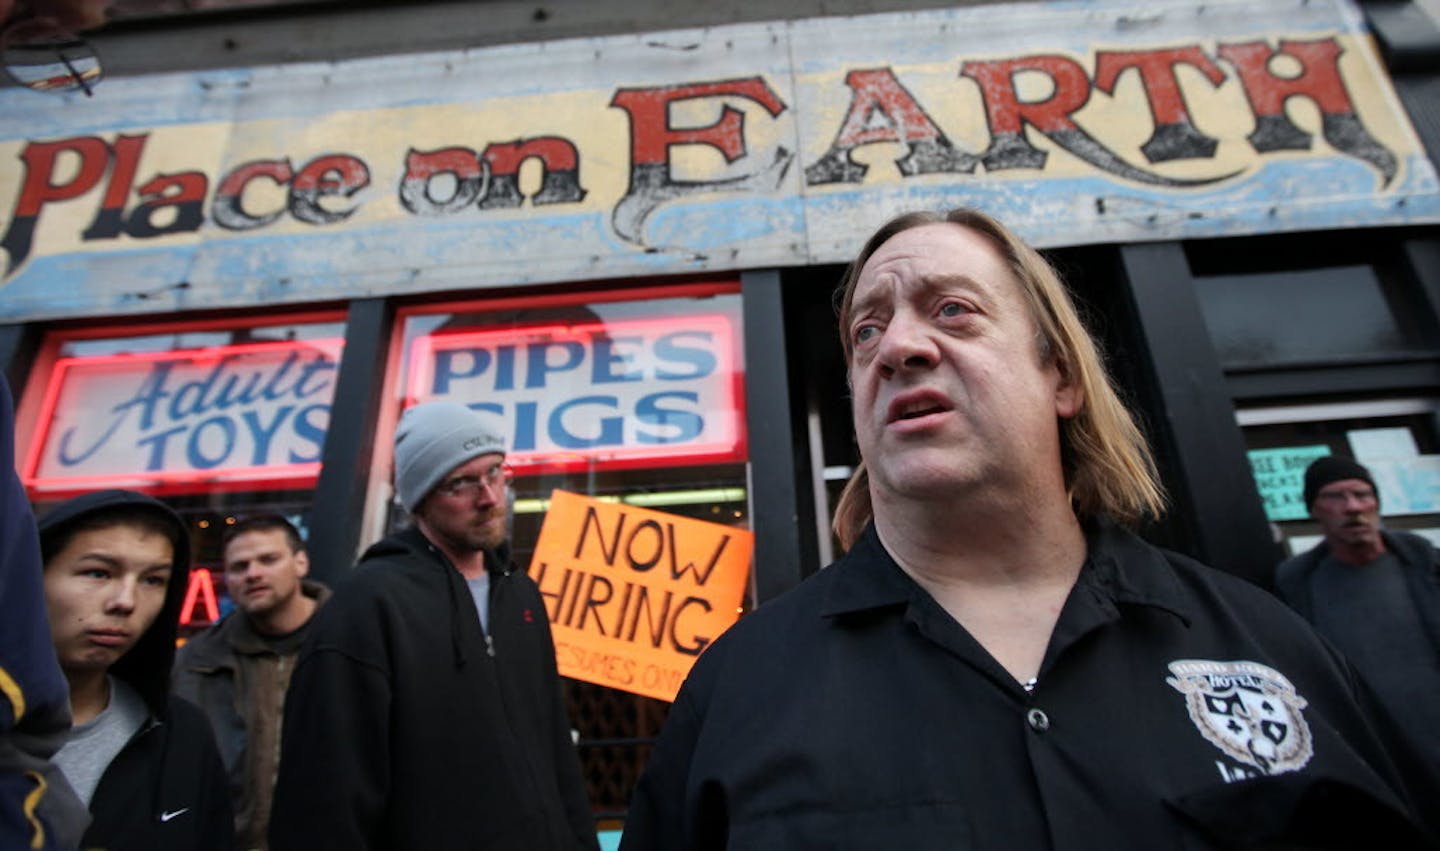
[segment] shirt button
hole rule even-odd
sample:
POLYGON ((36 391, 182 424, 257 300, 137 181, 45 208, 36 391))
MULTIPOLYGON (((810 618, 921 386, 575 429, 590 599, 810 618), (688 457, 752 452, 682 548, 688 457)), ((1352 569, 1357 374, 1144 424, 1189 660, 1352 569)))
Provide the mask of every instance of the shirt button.
POLYGON ((1037 708, 1030 708, 1026 714, 1026 720, 1031 729, 1037 732, 1046 732, 1050 726, 1050 721, 1047 715, 1041 710, 1037 708))

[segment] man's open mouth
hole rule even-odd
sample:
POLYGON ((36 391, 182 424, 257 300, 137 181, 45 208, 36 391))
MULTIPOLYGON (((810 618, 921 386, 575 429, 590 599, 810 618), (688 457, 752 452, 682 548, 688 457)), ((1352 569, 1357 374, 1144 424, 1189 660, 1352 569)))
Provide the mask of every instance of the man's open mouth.
POLYGON ((893 422, 916 419, 944 412, 950 409, 949 405, 940 397, 930 394, 914 397, 914 398, 898 400, 892 403, 888 411, 887 422, 893 422))

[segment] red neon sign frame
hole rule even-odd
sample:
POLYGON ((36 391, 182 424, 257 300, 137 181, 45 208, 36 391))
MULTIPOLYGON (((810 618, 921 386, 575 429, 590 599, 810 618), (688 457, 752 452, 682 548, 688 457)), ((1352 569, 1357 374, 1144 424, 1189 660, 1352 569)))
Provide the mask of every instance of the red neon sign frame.
POLYGON ((69 476, 41 476, 38 471, 49 448, 59 405, 72 371, 117 368, 139 369, 163 361, 180 361, 203 365, 231 357, 261 354, 278 354, 290 351, 322 351, 338 364, 344 345, 343 337, 319 339, 239 344, 157 352, 65 357, 55 360, 41 402, 34 435, 22 468, 22 480, 32 500, 63 498, 97 489, 123 487, 166 496, 198 492, 313 488, 320 472, 321 462, 230 466, 203 470, 139 471, 69 476))
POLYGON ((212 623, 220 619, 214 576, 208 568, 196 567, 191 571, 185 597, 180 610, 179 625, 190 625, 195 623, 194 613, 197 603, 201 604, 206 618, 199 623, 212 623))
MULTIPOLYGON (((639 318, 573 323, 551 322, 500 328, 440 332, 417 337, 411 342, 404 408, 436 397, 418 390, 432 386, 437 352, 465 348, 479 348, 497 343, 521 345, 534 341, 582 341, 597 334, 615 338, 628 332, 653 333, 685 326, 713 330, 718 376, 712 380, 722 397, 721 410, 709 412, 723 418, 729 438, 675 445, 643 444, 580 450, 511 450, 506 459, 519 475, 636 468, 654 466, 656 462, 674 466, 742 462, 748 457, 745 424, 744 375, 738 364, 735 323, 731 316, 721 313, 703 313, 664 318, 639 318)), ((483 401, 457 398, 461 402, 483 401)))

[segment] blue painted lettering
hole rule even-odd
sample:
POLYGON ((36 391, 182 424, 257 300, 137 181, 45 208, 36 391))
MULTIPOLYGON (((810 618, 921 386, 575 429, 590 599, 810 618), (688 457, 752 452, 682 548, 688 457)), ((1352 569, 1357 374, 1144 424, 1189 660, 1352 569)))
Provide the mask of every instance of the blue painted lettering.
POLYGON ((301 377, 297 380, 293 392, 296 399, 304 399, 328 389, 331 385, 328 381, 319 383, 307 387, 311 379, 321 373, 333 372, 339 367, 336 363, 327 359, 318 359, 308 363, 303 367, 301 377))
POLYGON ((681 331, 659 337, 655 342, 654 353, 658 360, 687 365, 693 369, 686 371, 669 371, 663 368, 657 369, 656 377, 663 380, 686 380, 702 378, 714 372, 717 366, 717 360, 713 351, 713 335, 707 332, 695 331, 681 331), (681 338, 700 339, 707 345, 703 348, 685 346, 678 343, 681 338))
POLYGON ((653 425, 673 430, 669 435, 642 430, 637 431, 636 440, 643 444, 679 443, 692 440, 703 433, 705 423, 703 417, 693 410, 681 410, 662 406, 663 400, 682 400, 698 405, 699 395, 693 392, 672 391, 651 394, 641 398, 636 404, 636 418, 640 423, 653 425))
POLYGON ((515 358, 515 346, 499 346, 496 352, 496 377, 495 390, 514 390, 515 358))
MULTIPOLYGON (((275 463, 276 445, 289 424, 294 434, 318 448, 313 457, 291 450, 291 463, 317 461, 328 422, 329 403, 312 404, 295 415, 297 404, 255 407, 264 402, 287 398, 297 401, 323 394, 332 387, 337 363, 320 353, 291 352, 278 362, 254 367, 243 366, 243 355, 233 354, 216 359, 203 375, 171 385, 179 360, 152 364, 132 397, 111 407, 101 424, 100 434, 81 448, 81 426, 69 428, 60 438, 57 455, 61 465, 73 467, 86 462, 111 443, 129 436, 146 472, 162 472, 183 464, 203 471, 227 465, 261 466, 275 463), (238 448, 248 437, 249 447, 238 448)), ((122 454, 126 447, 118 446, 107 451, 122 454)))
POLYGON ((631 366, 635 352, 615 351, 615 346, 633 345, 638 348, 643 346, 643 339, 637 336, 613 337, 602 335, 592 335, 594 362, 592 368, 592 383, 598 384, 618 382, 643 380, 643 373, 633 369, 617 373, 613 367, 620 366, 631 366))
POLYGON ((233 356, 226 356, 217 361, 215 365, 203 379, 183 382, 175 392, 171 399, 168 411, 171 420, 178 421, 192 415, 199 415, 207 412, 211 404, 206 398, 212 386, 229 364, 234 360, 233 356))
POLYGON ((302 409, 296 416, 294 422, 294 430, 297 436, 310 442, 316 449, 311 455, 301 455, 292 450, 289 454, 289 463, 312 463, 320 461, 325 437, 329 424, 330 404, 315 404, 302 409))
POLYGON ((149 444, 150 453, 146 460, 146 471, 160 471, 164 469, 165 448, 169 438, 184 431, 185 426, 178 426, 137 440, 137 447, 144 447, 149 444))
POLYGON ((623 435, 623 418, 618 416, 599 418, 600 431, 597 436, 588 438, 577 435, 566 428, 564 420, 568 412, 581 406, 600 405, 612 410, 619 404, 615 396, 583 396, 565 402, 557 406, 550 416, 548 422, 548 436, 552 443, 561 448, 568 449, 582 449, 600 446, 612 446, 621 444, 623 435))
POLYGON ((252 404, 257 396, 257 389, 263 377, 259 372, 252 372, 245 381, 245 387, 237 392, 236 387, 240 380, 238 376, 232 375, 226 377, 216 395, 216 407, 220 410, 226 410, 237 404, 252 404))
POLYGON ((265 387, 262 391, 262 396, 268 401, 275 401, 284 396, 287 391, 281 388, 281 383, 292 367, 299 360, 299 352, 292 352, 285 359, 266 383, 265 387))
POLYGON ((538 403, 530 401, 516 403, 513 451, 533 451, 536 447, 538 408, 538 403))
POLYGON ((212 469, 223 464, 233 450, 237 429, 232 419, 223 415, 217 415, 201 422, 192 430, 188 441, 186 455, 189 465, 196 469, 212 469), (206 431, 215 432, 212 426, 218 426, 220 442, 219 453, 207 454, 202 451, 202 444, 207 442, 213 446, 216 440, 205 441, 206 431))
POLYGON ((525 386, 529 388, 541 388, 546 386, 546 376, 552 372, 563 372, 573 370, 585 359, 585 348, 579 343, 572 341, 555 341, 528 344, 527 349, 527 374, 525 386), (550 349, 558 349, 564 353, 564 358, 560 363, 550 364, 549 353, 550 349))
POLYGON ((134 397, 112 408, 111 413, 113 418, 110 424, 89 448, 78 454, 70 452, 71 438, 75 436, 76 428, 71 428, 62 435, 58 450, 58 458, 63 466, 73 466, 83 463, 105 444, 124 421, 129 411, 137 407, 142 408, 138 427, 143 431, 153 427, 155 408, 159 401, 169 395, 163 388, 166 379, 174 363, 158 363, 153 366, 134 397))
POLYGON ((285 405, 277 409, 268 428, 261 423, 255 411, 244 411, 242 417, 253 439, 252 458, 250 462, 252 466, 265 465, 269 456, 270 444, 278 428, 294 409, 294 405, 285 405))
MULTIPOLYGON (((253 400, 252 390, 264 373, 255 370, 248 374, 246 390, 234 395, 234 388, 240 379, 230 368, 237 358, 234 354, 220 358, 203 378, 182 383, 172 396, 167 410, 172 421, 227 410, 239 403, 247 403, 253 400), (224 382, 216 389, 223 377, 224 382)), ((297 399, 303 399, 324 391, 331 386, 330 381, 321 381, 318 376, 336 371, 337 363, 325 358, 315 358, 304 365, 294 383, 287 387, 276 380, 288 372, 301 356, 297 351, 288 355, 268 382, 262 394, 271 401, 289 395, 297 399)), ((165 364, 167 372, 171 365, 165 364)))
POLYGON ((438 395, 450 393, 450 384, 453 379, 474 377, 483 374, 490 365, 491 357, 487 350, 480 348, 469 348, 436 351, 435 364, 431 393, 438 395), (464 367, 457 369, 457 364, 464 367))

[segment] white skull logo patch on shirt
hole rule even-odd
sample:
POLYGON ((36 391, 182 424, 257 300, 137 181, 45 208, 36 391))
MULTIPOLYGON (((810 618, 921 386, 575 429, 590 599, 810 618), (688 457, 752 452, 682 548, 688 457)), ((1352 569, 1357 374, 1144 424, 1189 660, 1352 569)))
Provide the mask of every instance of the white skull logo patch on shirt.
POLYGON ((1165 681, 1184 695, 1191 720, 1204 737, 1228 756, 1270 775, 1299 770, 1307 764, 1313 755, 1311 733, 1302 713, 1307 703, 1286 677, 1270 667, 1248 661, 1176 660, 1167 665, 1172 675, 1165 681))

